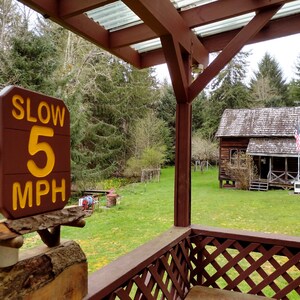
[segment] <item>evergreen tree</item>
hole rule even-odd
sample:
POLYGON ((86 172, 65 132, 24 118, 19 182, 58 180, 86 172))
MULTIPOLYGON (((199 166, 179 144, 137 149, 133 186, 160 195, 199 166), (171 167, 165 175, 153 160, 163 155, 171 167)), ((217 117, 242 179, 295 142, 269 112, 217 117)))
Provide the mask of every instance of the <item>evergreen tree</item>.
POLYGON ((258 71, 254 73, 254 78, 251 79, 250 85, 251 93, 254 105, 259 97, 259 106, 270 107, 276 107, 283 106, 287 105, 287 86, 278 62, 267 52, 264 56, 258 65, 258 71), (262 97, 260 96, 265 95, 262 97))
POLYGON ((0 0, 0 49, 3 50, 8 50, 10 47, 10 39, 11 37, 16 35, 17 29, 20 23, 21 19, 20 13, 18 13, 18 7, 16 3, 14 1, 10 0, 0 0))
POLYGON ((195 132, 202 128, 204 122, 204 118, 203 107, 207 99, 207 97, 204 91, 202 91, 198 97, 193 101, 192 108, 192 131, 195 132))
POLYGON ((156 83, 151 69, 138 71, 125 63, 69 32, 65 38, 63 58, 64 62, 59 71, 61 88, 61 97, 68 100, 70 110, 75 112, 70 114, 72 118, 74 140, 72 152, 72 160, 74 175, 77 180, 86 181, 98 180, 116 174, 120 174, 124 170, 127 160, 132 153, 128 142, 129 134, 129 129, 136 119, 143 117, 156 97, 156 83), (77 104, 73 105, 74 98, 77 104))
POLYGON ((292 80, 288 87, 288 95, 289 105, 292 106, 299 106, 300 104, 300 55, 299 55, 296 61, 295 66, 296 71, 295 73, 296 77, 292 80))
POLYGON ((167 126, 170 133, 170 138, 166 142, 166 148, 167 146, 166 155, 166 159, 169 164, 174 164, 175 158, 175 150, 176 132, 175 128, 176 114, 176 101, 174 93, 172 86, 165 81, 163 85, 161 86, 160 91, 160 95, 159 99, 155 104, 154 109, 158 118, 164 121, 167 126))
POLYGON ((3 73, 1 77, 2 83, 19 85, 25 88, 46 93, 48 93, 51 82, 51 77, 56 69, 57 67, 56 50, 54 44, 49 40, 42 36, 40 36, 33 32, 28 30, 27 26, 24 26, 21 33, 11 39, 11 48, 9 53, 3 55, 2 68, 3 73))
POLYGON ((241 52, 236 55, 212 82, 212 90, 210 96, 206 101, 203 101, 203 125, 200 131, 204 139, 213 140, 221 118, 223 111, 228 108, 245 108, 249 106, 249 93, 247 87, 243 82, 246 76, 249 52, 241 52))

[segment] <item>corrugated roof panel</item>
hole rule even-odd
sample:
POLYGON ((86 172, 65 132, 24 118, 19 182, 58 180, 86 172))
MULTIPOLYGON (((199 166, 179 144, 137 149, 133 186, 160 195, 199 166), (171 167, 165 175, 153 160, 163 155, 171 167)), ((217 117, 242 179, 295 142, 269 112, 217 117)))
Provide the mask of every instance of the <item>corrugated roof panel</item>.
POLYGON ((244 26, 254 17, 255 13, 250 13, 243 15, 224 20, 210 24, 194 28, 194 32, 198 35, 202 37, 208 36, 235 29, 240 28, 244 26))
MULTIPOLYGON (((206 25, 194 28, 194 32, 198 35, 202 37, 208 36, 240 28, 244 26, 254 17, 255 13, 249 13, 239 16, 235 17, 221 21, 206 25)), ((279 18, 298 13, 300 12, 300 0, 297 0, 286 4, 282 7, 272 19, 276 19, 279 18)))
POLYGON ((132 46, 136 51, 141 52, 145 52, 153 50, 160 48, 161 48, 161 42, 159 38, 155 38, 157 39, 154 39, 139 43, 132 46))
MULTIPOLYGON (((122 1, 119 0, 114 2, 87 12, 86 11, 87 16, 105 28, 110 31, 114 31, 133 26, 142 23, 141 19, 126 6, 122 1)), ((235 29, 244 27, 254 16, 254 13, 249 13, 240 16, 194 28, 195 34, 204 37, 235 29)), ((182 10, 188 9, 194 7, 203 5, 217 1, 218 0, 171 0, 171 1, 177 9, 182 10)), ((300 12, 300 0, 296 0, 285 4, 273 18, 273 19, 295 14, 300 12)), ((151 40, 133 45, 131 46, 140 53, 160 48, 162 46, 159 38, 151 40)))
POLYGON ((137 24, 142 22, 140 18, 133 12, 121 1, 117 1, 112 3, 92 10, 87 12, 87 16, 95 21, 108 30, 113 31, 123 28, 129 27, 137 24))
POLYGON ((203 5, 217 1, 218 0, 171 0, 171 1, 177 9, 186 9, 194 7, 203 5))

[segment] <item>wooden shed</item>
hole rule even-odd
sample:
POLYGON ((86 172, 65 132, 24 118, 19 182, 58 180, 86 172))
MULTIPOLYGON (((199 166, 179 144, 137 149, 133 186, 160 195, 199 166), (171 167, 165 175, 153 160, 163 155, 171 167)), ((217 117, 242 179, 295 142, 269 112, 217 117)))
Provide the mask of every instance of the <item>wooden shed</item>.
POLYGON ((233 185, 235 184, 235 179, 226 174, 225 166, 228 162, 233 163, 242 153, 246 153, 252 156, 256 170, 255 178, 253 178, 250 188, 255 189, 266 189, 270 186, 274 186, 287 188, 292 187, 298 175, 298 154, 294 134, 296 128, 299 121, 300 113, 300 107, 282 107, 280 108, 235 109, 228 109, 224 111, 216 136, 219 138, 220 147, 219 166, 219 177, 220 187, 223 187, 224 181, 233 185))

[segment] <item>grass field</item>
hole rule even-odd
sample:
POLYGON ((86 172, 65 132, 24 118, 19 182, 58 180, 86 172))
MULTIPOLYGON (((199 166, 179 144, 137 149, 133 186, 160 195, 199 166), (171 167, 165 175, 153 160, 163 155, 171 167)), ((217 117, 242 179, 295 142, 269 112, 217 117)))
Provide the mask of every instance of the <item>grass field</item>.
MULTIPOLYGON (((130 251, 168 229, 173 225, 173 201, 174 179, 174 168, 167 168, 162 170, 160 182, 132 184, 116 192, 122 196, 117 206, 109 209, 103 208, 97 208, 91 217, 86 219, 86 226, 81 228, 62 227, 62 237, 75 240, 80 244, 87 256, 89 264, 89 273, 102 267, 118 257, 130 251)), ((300 231, 299 213, 300 203, 300 196, 295 195, 288 191, 280 190, 274 190, 266 192, 254 192, 223 189, 218 189, 217 170, 214 168, 202 173, 198 172, 192 172, 192 223, 219 227, 223 227, 292 235, 299 235, 300 231)), ((27 237, 25 244, 31 246, 39 242, 39 238, 32 234, 27 237)), ((104 199, 100 202, 105 203, 104 199)))

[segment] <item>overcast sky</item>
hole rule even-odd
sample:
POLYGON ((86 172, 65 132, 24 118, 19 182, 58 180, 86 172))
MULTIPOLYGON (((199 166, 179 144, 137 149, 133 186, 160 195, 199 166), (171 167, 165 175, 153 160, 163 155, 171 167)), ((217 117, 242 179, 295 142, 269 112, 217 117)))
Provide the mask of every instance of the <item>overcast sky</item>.
MULTIPOLYGON (((257 66, 266 52, 270 52, 268 53, 277 60, 283 72, 284 76, 288 82, 293 78, 295 78, 295 64, 298 56, 300 56, 300 34, 290 36, 259 43, 251 45, 245 46, 243 50, 247 51, 252 50, 252 54, 249 59, 250 64, 249 69, 249 79, 255 70, 257 70, 257 66)), ((157 76, 162 82, 165 77, 170 81, 168 70, 166 64, 157 66, 157 76)))

